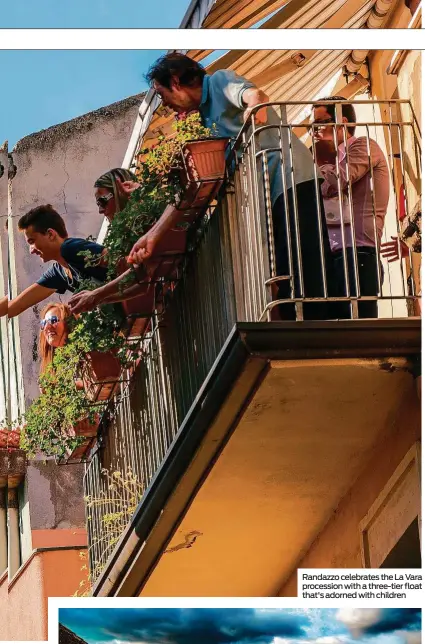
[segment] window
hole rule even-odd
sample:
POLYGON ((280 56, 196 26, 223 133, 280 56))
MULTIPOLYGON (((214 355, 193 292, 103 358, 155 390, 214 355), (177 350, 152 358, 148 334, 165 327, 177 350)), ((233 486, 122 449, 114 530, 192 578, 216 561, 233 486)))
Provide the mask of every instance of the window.
POLYGON ((408 452, 360 524, 360 532, 363 566, 367 568, 401 568, 406 567, 421 568, 420 543, 420 536, 419 532, 421 499, 420 494, 420 444, 416 443, 408 452))

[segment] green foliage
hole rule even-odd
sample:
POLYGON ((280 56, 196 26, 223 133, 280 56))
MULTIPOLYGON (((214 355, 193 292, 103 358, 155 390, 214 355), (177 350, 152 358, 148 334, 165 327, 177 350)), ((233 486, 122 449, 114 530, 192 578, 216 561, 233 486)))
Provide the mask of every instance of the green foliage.
POLYGON ((181 192, 180 175, 183 166, 181 150, 185 143, 189 141, 214 137, 214 129, 205 128, 201 123, 199 114, 193 113, 183 120, 175 121, 174 126, 175 133, 173 137, 167 139, 163 136, 158 137, 158 145, 149 150, 143 149, 139 152, 136 174, 141 185, 138 189, 134 191, 124 209, 116 215, 110 224, 103 244, 107 250, 106 258, 108 265, 108 281, 116 276, 116 268, 127 256, 138 239, 150 229, 161 216, 167 204, 174 204, 179 201, 181 192))
POLYGON ((133 516, 144 492, 144 487, 130 468, 124 474, 119 471, 109 471, 103 468, 102 473, 106 480, 107 486, 107 492, 102 492, 97 496, 89 496, 85 498, 88 519, 90 523, 91 537, 90 554, 92 561, 92 581, 96 580, 104 568, 106 560, 133 516), (97 514, 101 515, 100 523, 94 519, 97 514))
MULTIPOLYGON (((121 332, 125 318, 121 306, 112 304, 101 306, 70 321, 71 329, 67 345, 55 351, 53 362, 42 377, 40 382, 43 392, 28 410, 21 440, 22 446, 31 456, 40 450, 47 455, 61 457, 85 440, 72 435, 73 426, 87 416, 93 422, 95 413, 84 392, 75 386, 83 357, 91 351, 114 352, 124 367, 139 356, 139 344, 136 340, 132 346, 121 332)), ((108 281, 113 280, 126 264, 126 258, 135 242, 152 227, 162 214, 166 206, 177 202, 180 198, 181 189, 180 178, 183 166, 182 159, 182 148, 186 142, 212 137, 216 132, 201 125, 199 114, 193 114, 174 123, 175 132, 172 138, 159 137, 158 145, 150 150, 141 150, 138 155, 136 174, 141 185, 131 196, 125 208, 115 216, 109 227, 104 243, 106 256, 95 256, 88 252, 84 253, 86 265, 96 265, 106 259, 108 270, 108 281)), ((105 517, 105 526, 114 525, 119 522, 122 510, 105 517)), ((92 290, 100 286, 94 280, 83 280, 78 290, 92 290)), ((124 487, 130 484, 130 479, 123 480, 124 487)), ((128 282, 133 281, 130 275, 128 282)))
POLYGON ((91 422, 95 421, 96 412, 87 399, 84 392, 75 385, 80 361, 80 354, 75 344, 68 344, 56 350, 52 362, 41 377, 39 382, 43 393, 32 403, 25 416, 25 422, 21 431, 21 447, 27 451, 29 456, 33 456, 38 452, 42 452, 48 456, 64 457, 69 451, 74 450, 84 439, 73 436, 73 428, 78 422, 86 418, 91 422))
POLYGON ((82 313, 76 321, 72 323, 73 329, 68 338, 68 342, 73 345, 75 351, 82 357, 86 354, 92 351, 107 352, 111 351, 115 353, 125 367, 130 359, 127 354, 127 350, 130 349, 128 342, 121 332, 121 330, 125 317, 120 305, 109 304, 111 305, 104 305, 88 312, 82 313))

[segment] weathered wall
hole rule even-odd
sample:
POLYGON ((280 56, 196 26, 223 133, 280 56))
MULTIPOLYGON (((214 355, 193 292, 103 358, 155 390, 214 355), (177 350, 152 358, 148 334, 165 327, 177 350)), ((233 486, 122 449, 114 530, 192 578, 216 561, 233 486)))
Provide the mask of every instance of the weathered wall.
MULTIPOLYGON (((138 95, 24 138, 18 142, 12 152, 17 171, 12 183, 12 211, 17 293, 21 291, 36 281, 46 267, 37 257, 30 256, 23 235, 17 231, 17 220, 30 209, 48 202, 63 215, 70 235, 82 237, 98 234, 102 221, 95 204, 93 185, 98 176, 113 167, 120 167, 125 153, 141 99, 138 95)), ((38 393, 37 377, 38 371, 37 339, 38 335, 38 314, 43 304, 19 316, 20 347, 24 354, 23 361, 25 400, 27 405, 38 393)))
MULTIPOLYGON (((98 234, 102 221, 95 204, 93 185, 98 176, 112 168, 121 166, 142 97, 137 95, 65 123, 31 135, 18 142, 12 153, 17 170, 12 183, 10 233, 13 237, 14 261, 16 288, 15 295, 36 281, 46 267, 38 258, 30 256, 23 236, 17 229, 18 219, 31 208, 44 203, 50 203, 64 216, 70 236, 85 237, 98 234)), ((23 535, 24 561, 34 546, 66 543, 71 546, 75 540, 72 529, 84 528, 84 513, 82 481, 84 465, 56 466, 53 462, 35 461, 28 468, 25 504, 33 538, 28 531, 23 535), (53 536, 46 533, 48 529, 62 530, 61 535, 53 536)), ((17 317, 22 366, 25 407, 38 395, 38 379, 39 363, 37 349, 39 326, 39 314, 43 303, 17 317)))
POLYGON ((80 583, 85 577, 85 572, 81 570, 83 564, 80 556, 81 550, 77 549, 54 549, 35 552, 25 566, 22 567, 9 585, 8 604, 8 631, 5 639, 13 641, 34 641, 47 640, 47 617, 48 597, 63 597, 72 596, 79 588, 80 583))
POLYGON ((52 461, 33 461, 27 472, 28 494, 31 516, 31 530, 42 530, 47 528, 66 529, 73 527, 85 527, 84 509, 82 499, 84 495, 82 481, 82 466, 58 466, 52 461), (72 507, 72 514, 69 512, 72 507))
POLYGON ((1 615, 0 624, 0 641, 5 641, 9 640, 8 615, 8 596, 7 571, 0 575, 0 617, 1 615))
MULTIPOLYGON (((8 147, 6 141, 0 148, 0 298, 7 294, 7 232, 6 228, 8 205, 8 147)), ((7 338, 7 322, 5 318, 0 319, 0 422, 6 417, 6 383, 8 378, 7 373, 7 353, 8 349, 7 338)))
MULTIPOLYGON (((404 403, 399 416, 395 421, 393 427, 389 427, 389 432, 375 448, 373 455, 364 471, 336 509, 334 515, 313 543, 307 553, 298 564, 296 568, 362 568, 359 525, 382 490, 408 451, 421 436, 421 416, 420 403, 415 388, 412 388, 404 403)), ((296 569, 277 595, 288 597, 297 596, 297 571, 296 569)))
POLYGON ((8 209, 8 145, 5 141, 0 147, 0 247, 1 251, 0 262, 0 297, 7 292, 7 274, 6 270, 7 264, 7 233, 6 228, 8 209))

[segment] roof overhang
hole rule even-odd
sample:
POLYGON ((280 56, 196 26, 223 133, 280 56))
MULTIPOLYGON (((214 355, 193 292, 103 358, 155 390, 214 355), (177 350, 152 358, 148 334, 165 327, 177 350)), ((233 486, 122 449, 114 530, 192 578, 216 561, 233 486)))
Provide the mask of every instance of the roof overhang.
MULTIPOLYGON (((258 27, 262 29, 311 28, 361 28, 365 27, 373 13, 377 0, 289 0, 224 0, 192 0, 180 25, 180 29, 219 28, 253 28, 263 21, 258 27)), ((400 0, 394 0, 386 6, 385 19, 388 20, 400 0)), ((387 26, 384 19, 378 26, 387 26)))
MULTIPOLYGON (((306 501, 297 518, 298 552, 307 545, 326 520, 339 498, 349 487, 384 427, 388 414, 388 400, 394 406, 407 389, 412 386, 420 347, 420 319, 393 319, 392 320, 283 323, 240 323, 235 326, 182 425, 174 441, 94 589, 94 596, 133 596, 156 593, 165 579, 170 579, 170 564, 177 578, 182 577, 181 563, 189 540, 203 532, 199 525, 207 519, 218 525, 224 520, 220 508, 231 517, 231 503, 244 504, 244 495, 234 493, 227 483, 239 457, 238 475, 246 471, 248 479, 241 476, 248 486, 250 469, 241 470, 240 458, 257 458, 263 466, 260 478, 256 472, 255 480, 266 480, 273 475, 273 452, 280 439, 279 424, 267 417, 278 391, 285 392, 291 380, 294 394, 287 402, 295 432, 289 436, 285 467, 298 468, 298 490, 292 489, 286 500, 285 513, 290 513, 291 495, 306 501), (357 391, 358 418, 338 449, 337 464, 328 475, 339 482, 337 486, 326 486, 327 491, 312 519, 311 507, 319 503, 314 491, 323 472, 323 462, 330 447, 335 444, 335 430, 332 426, 319 428, 323 446, 309 459, 318 460, 314 475, 307 482, 301 473, 305 452, 303 447, 312 438, 306 434, 314 431, 314 423, 297 423, 297 405, 318 418, 330 399, 315 382, 319 377, 333 385, 333 394, 343 400, 357 391), (274 446, 267 458, 260 455, 265 443, 274 446), (304 381, 314 401, 311 407, 303 389, 304 381), (227 502, 214 504, 213 498, 227 498, 227 502), (372 429, 369 413, 375 413, 372 429), (250 455, 242 447, 250 444, 250 455), (282 388, 282 376, 288 385, 282 388), (269 403, 263 399, 269 395, 269 403)), ((271 557, 284 550, 286 571, 294 565, 295 553, 281 540, 269 548, 271 557)), ((260 486, 250 508, 247 497, 242 511, 249 514, 255 506, 259 525, 268 518, 259 512, 263 491, 260 486)), ((235 525, 228 536, 231 543, 229 563, 238 563, 239 534, 235 525)), ((193 585, 199 565, 199 559, 194 568, 185 564, 185 575, 197 594, 208 594, 205 587, 193 585)), ((210 556, 217 557, 222 543, 199 539, 200 549, 190 548, 192 555, 210 544, 210 556)), ((268 588, 258 577, 254 595, 271 592, 275 579, 268 574, 268 588)), ((240 587, 229 584, 229 594, 238 594, 240 587)), ((204 530, 210 535, 214 532, 211 522, 204 530)), ((237 578, 229 569, 226 574, 230 580, 237 578)), ((246 521, 242 521, 239 528, 246 532, 246 521)), ((169 583, 164 594, 172 595, 169 583)), ((285 571, 276 571, 280 579, 285 571)))

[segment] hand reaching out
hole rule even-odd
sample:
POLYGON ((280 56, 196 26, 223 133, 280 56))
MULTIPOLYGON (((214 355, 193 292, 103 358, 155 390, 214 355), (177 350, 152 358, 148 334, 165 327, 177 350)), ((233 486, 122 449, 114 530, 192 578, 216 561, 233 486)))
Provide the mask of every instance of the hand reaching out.
POLYGON ((154 232, 150 230, 135 243, 128 257, 128 262, 134 264, 138 264, 151 257, 154 251, 156 245, 158 241, 157 237, 154 232))
POLYGON ((129 198, 134 191, 142 185, 137 182, 130 181, 126 181, 122 182, 121 180, 117 179, 116 181, 118 188, 119 191, 128 198, 129 198))
POLYGON ((409 250, 405 243, 401 241, 397 236, 391 236, 392 241, 382 243, 381 246, 380 252, 383 257, 386 258, 389 263, 396 261, 400 259, 399 250, 399 244, 401 251, 401 256, 406 258, 409 254, 409 250))
POLYGON ((98 304, 97 298, 93 291, 82 291, 72 296, 68 303, 72 313, 76 314, 93 310, 98 304))

